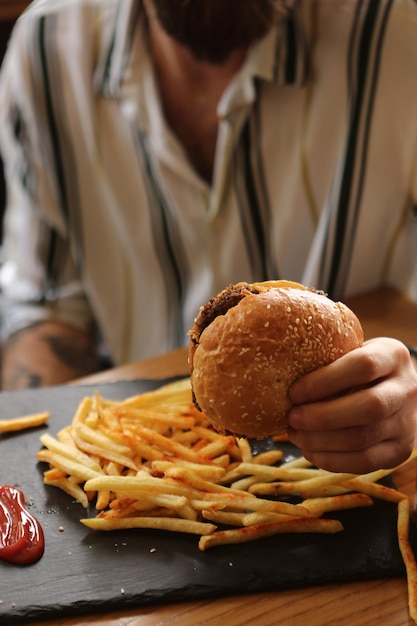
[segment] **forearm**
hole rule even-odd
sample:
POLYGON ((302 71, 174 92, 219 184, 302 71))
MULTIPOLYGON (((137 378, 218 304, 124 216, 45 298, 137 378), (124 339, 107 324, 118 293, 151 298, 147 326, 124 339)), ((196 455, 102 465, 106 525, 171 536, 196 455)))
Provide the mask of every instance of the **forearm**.
POLYGON ((8 390, 31 387, 42 387, 64 383, 74 379, 97 371, 100 367, 100 360, 92 338, 84 332, 56 322, 43 322, 21 331, 12 336, 3 347, 1 382, 3 390, 8 390))

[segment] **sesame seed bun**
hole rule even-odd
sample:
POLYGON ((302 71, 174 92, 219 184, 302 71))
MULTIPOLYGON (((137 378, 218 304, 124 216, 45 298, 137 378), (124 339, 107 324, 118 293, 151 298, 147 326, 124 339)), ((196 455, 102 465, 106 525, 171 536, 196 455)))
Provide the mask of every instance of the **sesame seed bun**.
POLYGON ((287 428, 287 414, 292 405, 289 396, 289 388, 302 375, 330 363, 363 343, 363 331, 357 316, 342 302, 335 302, 322 293, 288 281, 269 281, 262 283, 239 283, 228 287, 201 308, 190 331, 189 358, 191 383, 195 405, 206 414, 216 429, 222 432, 258 439, 286 433, 287 428))

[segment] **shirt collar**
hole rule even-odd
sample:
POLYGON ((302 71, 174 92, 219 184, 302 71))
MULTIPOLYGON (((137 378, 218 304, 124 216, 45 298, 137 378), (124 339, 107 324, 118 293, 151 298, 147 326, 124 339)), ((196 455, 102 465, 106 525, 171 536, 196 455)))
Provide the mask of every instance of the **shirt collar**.
POLYGON ((277 25, 251 52, 249 61, 253 66, 253 75, 263 80, 282 85, 304 86, 307 80, 308 70, 308 51, 306 30, 299 2, 291 10, 288 18, 281 20, 277 25))
POLYGON ((102 39, 99 43, 98 60, 95 72, 94 80, 96 91, 102 96, 119 98, 123 84, 130 71, 133 62, 132 53, 132 46, 137 25, 143 13, 142 0, 120 0, 114 4, 113 12, 108 14, 105 19, 109 25, 108 29, 104 28, 104 33, 102 39))
MULTIPOLYGON (((308 58, 306 31, 300 8, 302 4, 298 2, 291 10, 288 18, 281 20, 273 30, 251 50, 246 63, 245 71, 262 80, 283 85, 304 86, 307 80, 308 58)), ((120 0, 116 5, 112 28, 102 43, 95 75, 96 90, 102 95, 109 97, 120 97, 123 84, 128 76, 134 74, 138 78, 138 73, 132 70, 133 57, 132 46, 135 30, 143 12, 141 0, 120 0)), ((140 57, 145 60, 148 56, 144 48, 140 57)))

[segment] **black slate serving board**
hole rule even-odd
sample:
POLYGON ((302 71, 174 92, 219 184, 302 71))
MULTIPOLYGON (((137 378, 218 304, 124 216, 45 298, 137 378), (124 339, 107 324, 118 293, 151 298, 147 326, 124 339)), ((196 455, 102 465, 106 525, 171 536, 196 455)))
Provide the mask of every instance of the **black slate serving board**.
MULTIPOLYGON (((78 522, 86 513, 81 506, 59 490, 43 485, 43 471, 46 466, 36 462, 36 452, 40 449, 39 436, 47 429, 53 435, 69 423, 80 400, 98 389, 105 398, 120 399, 158 386, 168 381, 128 381, 94 386, 61 386, 43 389, 0 393, 0 420, 43 410, 52 411, 48 425, 20 433, 0 436, 0 483, 16 485, 23 490, 33 512, 43 525, 46 543, 45 554, 39 562, 30 566, 16 566, 0 561, 0 623, 9 625, 85 613, 125 609, 159 603, 167 603, 227 595, 301 587, 318 584, 403 576, 405 572, 396 537, 397 505, 379 501, 369 508, 342 512, 336 515, 345 525, 344 532, 334 535, 280 535, 237 546, 222 546, 201 553, 197 547, 198 537, 157 531, 116 531, 109 533, 92 532, 78 522)), ((289 446, 286 453, 294 453, 289 446)))

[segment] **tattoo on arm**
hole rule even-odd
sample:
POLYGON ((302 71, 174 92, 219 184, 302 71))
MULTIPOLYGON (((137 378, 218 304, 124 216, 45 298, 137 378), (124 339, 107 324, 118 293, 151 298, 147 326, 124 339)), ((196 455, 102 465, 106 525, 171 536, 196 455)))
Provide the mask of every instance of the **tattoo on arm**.
POLYGON ((48 345, 51 351, 57 359, 68 367, 81 373, 89 373, 97 369, 97 363, 98 359, 97 354, 92 346, 82 345, 78 342, 72 339, 51 335, 44 335, 42 338, 48 345))
POLYGON ((41 324, 37 324, 27 329, 18 332, 10 337, 3 352, 2 375, 2 384, 5 389, 36 388, 51 384, 55 384, 92 373, 100 369, 100 360, 93 340, 85 333, 69 328, 41 324))
POLYGON ((40 375, 30 371, 29 369, 22 365, 19 365, 14 371, 10 381, 13 388, 37 388, 42 386, 42 378, 40 375))

